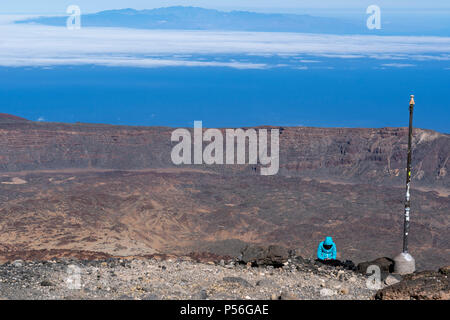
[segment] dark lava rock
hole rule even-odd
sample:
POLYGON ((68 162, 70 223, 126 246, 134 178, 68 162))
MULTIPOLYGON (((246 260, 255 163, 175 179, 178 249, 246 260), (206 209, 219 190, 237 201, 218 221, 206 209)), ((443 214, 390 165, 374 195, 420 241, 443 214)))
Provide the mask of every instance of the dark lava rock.
POLYGON ((447 275, 440 272, 424 271, 404 276, 403 281, 378 291, 375 296, 375 299, 380 300, 450 300, 450 281, 447 275))
POLYGON ((281 267, 288 260, 289 256, 289 251, 285 248, 277 245, 273 245, 266 247, 250 245, 243 249, 239 260, 244 263, 250 263, 254 266, 265 266, 270 265, 276 267, 281 267))
POLYGON ((54 284, 48 280, 44 280, 39 284, 42 286, 53 286, 54 284))
POLYGON ((450 266, 446 266, 441 268, 440 267, 439 271, 441 274, 446 275, 448 275, 446 276, 450 275, 450 266))
POLYGON ((245 287, 252 287, 252 286, 249 282, 242 278, 238 277, 224 277, 223 280, 224 282, 237 283, 245 287))
POLYGON ((311 264, 311 261, 308 259, 303 258, 302 256, 294 254, 296 255, 294 255, 293 256, 292 251, 290 251, 291 256, 289 257, 295 262, 301 264, 311 264))
POLYGON ((299 298, 295 295, 291 293, 287 292, 282 292, 278 299, 281 300, 299 300, 299 298))
POLYGON ((208 297, 206 290, 202 289, 198 294, 199 301, 200 300, 206 300, 208 297))
POLYGON ((356 267, 354 263, 350 260, 346 260, 343 262, 339 260, 321 260, 317 259, 316 262, 316 263, 320 265, 324 265, 333 267, 338 268, 342 268, 348 270, 355 271, 356 269, 356 267))
POLYGON ((395 261, 387 257, 383 257, 372 261, 359 263, 357 267, 357 271, 363 274, 367 274, 367 270, 370 265, 375 265, 379 266, 382 273, 393 273, 394 269, 395 261))
POLYGON ((356 269, 356 267, 354 263, 350 260, 344 260, 346 261, 342 262, 342 267, 345 269, 355 271, 356 269))
POLYGON ((265 278, 260 280, 259 279, 256 283, 256 286, 262 286, 260 287, 268 286, 266 287, 273 285, 273 281, 269 279, 265 278))

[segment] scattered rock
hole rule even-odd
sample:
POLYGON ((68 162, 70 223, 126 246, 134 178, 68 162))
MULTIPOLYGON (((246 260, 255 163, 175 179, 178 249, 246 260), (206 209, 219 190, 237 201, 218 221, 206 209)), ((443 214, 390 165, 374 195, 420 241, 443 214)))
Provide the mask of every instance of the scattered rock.
POLYGON ((282 267, 284 263, 286 263, 289 258, 289 251, 285 248, 277 245, 273 245, 266 247, 251 245, 245 247, 241 253, 240 261, 246 264, 251 263, 252 266, 267 266, 269 265, 277 267, 282 267))
POLYGON ((23 266, 23 261, 21 260, 16 260, 11 263, 14 267, 15 267, 19 268, 23 266))
POLYGON ((235 296, 223 293, 219 293, 212 296, 211 297, 212 300, 238 300, 241 298, 235 296))
POLYGON ((396 276, 392 275, 388 275, 385 280, 384 283, 388 286, 390 286, 400 282, 401 280, 401 276, 397 275, 396 276))
POLYGON ((450 275, 450 266, 446 266, 441 268, 440 267, 439 271, 441 274, 446 275, 450 275))
POLYGON ((279 299, 280 300, 299 300, 299 298, 295 295, 289 292, 287 292, 283 291, 280 296, 279 299))
POLYGON ((54 286, 54 284, 48 280, 44 280, 40 282, 40 285, 43 286, 54 286))
POLYGON ((344 295, 348 295, 349 293, 349 289, 346 287, 340 289, 340 294, 344 295))
POLYGON ((376 265, 381 268, 380 269, 382 273, 393 273, 394 271, 394 260, 391 259, 387 257, 382 257, 384 258, 379 258, 375 260, 366 262, 359 263, 357 267, 357 271, 363 274, 366 274, 367 272, 368 267, 372 265, 376 265))
POLYGON ((256 282, 256 286, 269 286, 273 285, 273 281, 269 279, 261 279, 256 282))
POLYGON ((201 290, 200 293, 200 299, 202 300, 206 300, 208 296, 206 290, 201 290))
POLYGON ((246 280, 242 278, 238 277, 224 277, 223 280, 225 282, 233 283, 237 283, 245 287, 252 287, 252 285, 246 280))
POLYGON ((450 300, 450 281, 447 275, 440 272, 424 271, 404 276, 403 280, 398 283, 380 290, 375 294, 375 299, 384 300, 450 300))

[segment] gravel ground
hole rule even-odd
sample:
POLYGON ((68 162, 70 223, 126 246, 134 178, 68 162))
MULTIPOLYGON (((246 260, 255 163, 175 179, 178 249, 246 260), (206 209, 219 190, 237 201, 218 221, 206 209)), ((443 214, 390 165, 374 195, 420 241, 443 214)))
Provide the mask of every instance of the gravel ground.
POLYGON ((227 261, 199 263, 187 258, 179 258, 161 261, 154 259, 133 259, 129 260, 111 259, 97 261, 57 260, 38 262, 24 262, 20 260, 0 265, 0 299, 135 299, 142 300, 175 299, 238 299, 331 299, 335 300, 346 299, 371 299, 377 291, 366 288, 366 276, 347 270, 325 266, 320 266, 311 261, 295 262, 291 260, 281 268, 265 267, 253 267, 237 264, 233 261, 227 261), (80 271, 77 278, 76 270, 80 271))

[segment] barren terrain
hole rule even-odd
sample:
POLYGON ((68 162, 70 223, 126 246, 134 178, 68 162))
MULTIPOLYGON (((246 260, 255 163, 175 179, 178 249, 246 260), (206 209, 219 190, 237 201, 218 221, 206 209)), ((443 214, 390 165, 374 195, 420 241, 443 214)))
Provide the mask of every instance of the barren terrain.
MULTIPOLYGON (((117 256, 144 255, 159 253, 211 252, 222 255, 235 256, 246 243, 274 243, 298 249, 302 256, 313 257, 318 243, 327 235, 332 235, 338 247, 338 257, 358 261, 397 254, 401 249, 407 134, 406 128, 359 129, 280 128, 280 173, 275 176, 260 176, 258 166, 217 166, 197 165, 176 167, 171 162, 170 128, 117 126, 85 124, 36 123, 8 116, 1 116, 0 128, 0 260, 5 261, 43 249, 62 250, 54 252, 75 252, 85 250, 117 256)), ((412 214, 410 250, 420 268, 435 268, 450 264, 449 200, 450 180, 449 176, 450 136, 416 128, 414 135, 412 214)))

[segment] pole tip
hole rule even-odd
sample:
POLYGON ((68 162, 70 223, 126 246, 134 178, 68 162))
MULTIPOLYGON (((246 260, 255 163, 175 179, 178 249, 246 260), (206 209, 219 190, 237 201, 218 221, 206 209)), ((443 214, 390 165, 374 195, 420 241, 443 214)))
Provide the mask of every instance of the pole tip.
POLYGON ((411 95, 410 104, 410 105, 414 105, 415 103, 414 99, 414 95, 411 95))

